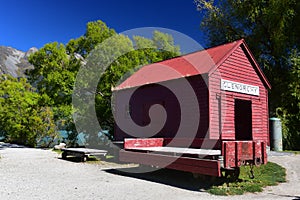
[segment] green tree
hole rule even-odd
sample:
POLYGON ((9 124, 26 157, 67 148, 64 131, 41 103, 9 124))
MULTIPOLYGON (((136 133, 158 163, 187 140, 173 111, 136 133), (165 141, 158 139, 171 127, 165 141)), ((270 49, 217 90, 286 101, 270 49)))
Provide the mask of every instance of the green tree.
POLYGON ((44 145, 48 146, 58 136, 55 127, 53 119, 53 115, 52 110, 48 107, 43 107, 39 106, 42 98, 30 85, 24 77, 19 80, 8 75, 2 75, 0 78, 0 124, 1 130, 4 134, 6 141, 31 146, 35 146, 39 143, 41 143, 44 138, 48 136, 48 140, 44 145))
POLYGON ((116 34, 116 32, 112 29, 107 26, 103 21, 99 20, 98 21, 88 22, 86 27, 86 31, 84 35, 76 39, 71 39, 66 46, 66 49, 69 55, 76 53, 78 54, 84 58, 86 58, 89 54, 98 44, 102 42, 106 39, 116 34))
POLYGON ((300 144, 299 146, 300 136, 300 80, 300 56, 299 51, 293 50, 290 57, 287 61, 291 64, 290 72, 288 77, 290 81, 285 93, 285 100, 281 106, 277 108, 277 112, 282 120, 283 121, 284 143, 284 148, 291 149, 300 150, 300 144))
MULTIPOLYGON (((294 49, 299 50, 300 40, 299 30, 300 8, 300 2, 295 0, 271 0, 267 1, 263 0, 221 0, 217 1, 209 0, 195 0, 197 7, 203 14, 203 18, 201 24, 202 29, 206 34, 210 45, 215 45, 244 38, 260 64, 264 72, 267 76, 273 87, 269 94, 270 104, 270 113, 272 116, 276 115, 284 119, 283 113, 293 113, 287 106, 290 102, 286 103, 287 97, 293 96, 288 86, 295 84, 299 84, 299 80, 290 79, 293 73, 291 60, 293 60, 291 53, 294 49), (280 113, 276 112, 281 109, 280 113)), ((285 124, 291 132, 294 123, 285 124)), ((288 148, 293 148, 296 146, 291 146, 288 148)), ((295 113, 293 115, 300 115, 295 113)))
MULTIPOLYGON (((111 106, 112 89, 129 76, 140 67, 147 64, 160 61, 169 58, 180 55, 179 47, 175 45, 173 40, 170 35, 155 31, 152 38, 146 38, 139 36, 134 36, 133 41, 125 35, 116 35, 105 41, 95 48, 87 58, 87 63, 84 67, 85 70, 80 79, 84 83, 78 83, 79 87, 84 88, 83 94, 93 90, 94 83, 101 77, 97 86, 95 98, 82 99, 82 102, 78 104, 81 115, 82 124, 80 126, 84 132, 91 132, 88 135, 88 142, 91 143, 97 140, 93 137, 101 130, 92 130, 92 126, 96 128, 94 120, 88 120, 85 118, 90 118, 94 105, 91 103, 86 103, 95 100, 95 106, 98 120, 100 123, 102 128, 110 130, 111 134, 113 132, 114 122, 111 106), (112 58, 119 58, 113 61, 112 58)), ((78 121, 77 125, 81 123, 78 121)))
POLYGON ((114 30, 107 27, 105 23, 99 20, 100 21, 90 22, 88 23, 86 33, 82 36, 76 39, 72 39, 65 45, 55 42, 47 44, 38 51, 29 57, 29 61, 35 68, 26 72, 31 83, 36 86, 40 94, 46 94, 49 98, 47 104, 54 105, 69 105, 71 102, 71 97, 73 90, 76 74, 78 70, 84 63, 84 59, 95 47, 95 46, 114 34, 115 34, 114 30))
MULTIPOLYGON (((156 31, 153 32, 153 37, 149 39, 137 36, 134 37, 133 42, 130 38, 121 35, 117 36, 116 32, 112 29, 107 27, 105 23, 99 20, 94 22, 88 22, 85 34, 77 39, 72 39, 65 45, 56 42, 47 44, 37 52, 29 57, 30 63, 34 65, 34 69, 27 72, 30 82, 37 87, 39 94, 43 95, 45 100, 44 105, 53 107, 55 121, 61 129, 68 129, 69 136, 73 138, 73 145, 78 134, 72 120, 71 116, 74 111, 71 104, 73 91, 77 74, 80 67, 88 69, 86 72, 86 77, 82 78, 82 83, 75 83, 85 89, 85 92, 94 92, 94 88, 89 88, 89 84, 92 85, 102 71, 98 85, 94 101, 98 119, 102 127, 106 129, 112 130, 114 121, 111 111, 111 89, 117 85, 120 80, 136 70, 136 67, 166 59, 180 55, 179 47, 175 45, 172 36, 156 31), (120 55, 117 60, 109 60, 111 55, 120 55), (135 48, 143 48, 136 51, 135 48), (100 53, 98 48, 102 48, 100 53), (123 54, 125 51, 130 53, 123 54), (107 68, 105 71, 101 70, 107 68)), ((91 133, 86 137, 93 141, 97 140, 91 139, 91 135, 96 135, 101 130, 92 130, 93 125, 92 122, 87 122, 81 126, 80 132, 91 133)), ((92 108, 85 102, 81 102, 80 112, 78 112, 77 121, 84 116, 89 117, 89 112, 92 108)))
MULTIPOLYGON (((68 55, 65 46, 56 42, 51 43, 47 44, 29 57, 29 61, 35 68, 26 72, 30 83, 36 87, 39 94, 44 97, 42 98, 45 100, 40 102, 42 106, 49 107, 53 108, 54 115, 54 119, 58 127, 70 130, 70 135, 76 135, 76 130, 72 128, 74 127, 72 120, 69 119, 72 114, 71 97, 73 90, 76 74, 81 64, 81 60, 73 56, 68 55)), ((76 137, 71 137, 70 141, 76 140, 76 137)))
POLYGON ((112 113, 111 106, 112 88, 116 87, 117 85, 141 67, 147 64, 156 62, 174 57, 180 55, 180 48, 174 44, 174 41, 172 36, 168 34, 157 31, 154 31, 152 37, 153 38, 146 38, 139 36, 134 36, 132 41, 127 37, 119 37, 124 38, 115 43, 115 46, 112 44, 106 47, 109 49, 116 49, 121 48, 120 52, 125 49, 120 47, 122 43, 126 44, 126 48, 132 49, 129 53, 122 55, 108 67, 101 77, 97 90, 96 101, 96 107, 98 118, 102 125, 112 131, 114 126, 114 121, 112 113))
POLYGON ((90 22, 87 25, 86 31, 84 35, 76 39, 72 39, 65 45, 55 42, 47 44, 38 51, 29 57, 29 61, 34 67, 34 69, 27 71, 30 83, 37 87, 39 94, 43 95, 45 100, 43 103, 46 106, 51 106, 54 112, 54 118, 59 129, 67 130, 69 145, 75 146, 78 134, 72 118, 73 111, 72 106, 72 97, 75 80, 79 68, 85 64, 85 58, 96 46, 107 38, 115 34, 114 30, 107 27, 105 23, 99 20, 100 21, 90 22))
POLYGON ((64 104, 70 104, 72 91, 77 68, 70 64, 70 59, 63 44, 59 44, 56 42, 47 44, 38 51, 29 57, 29 62, 34 65, 34 69, 27 72, 28 78, 31 83, 36 86, 39 93, 42 94, 47 95, 49 101, 44 103, 51 105, 64 104))

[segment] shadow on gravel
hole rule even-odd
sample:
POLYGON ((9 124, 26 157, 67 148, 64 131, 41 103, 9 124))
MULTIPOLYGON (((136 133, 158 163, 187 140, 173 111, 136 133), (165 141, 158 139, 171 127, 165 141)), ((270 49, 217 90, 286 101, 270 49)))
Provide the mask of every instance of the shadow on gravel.
POLYGON ((284 195, 280 195, 272 193, 268 193, 275 196, 283 197, 287 197, 292 199, 290 200, 300 200, 300 196, 284 195))
POLYGON ((155 171, 151 172, 143 173, 137 173, 135 172, 140 170, 138 166, 133 168, 112 169, 104 170, 105 171, 112 174, 129 177, 163 184, 188 190, 195 191, 199 191, 203 192, 211 186, 209 181, 202 180, 194 178, 192 174, 193 173, 190 173, 179 171, 168 169, 159 169, 155 171))
POLYGON ((78 163, 81 163, 82 161, 83 160, 79 157, 70 157, 70 156, 64 159, 60 158, 57 159, 70 162, 78 163))
MULTIPOLYGON (((60 157, 61 158, 57 158, 64 161, 65 161, 77 163, 86 163, 82 161, 82 158, 73 156, 68 156, 68 157, 64 159, 60 157)), ((96 158, 92 157, 88 157, 86 161, 89 162, 93 162, 100 161, 96 158)))

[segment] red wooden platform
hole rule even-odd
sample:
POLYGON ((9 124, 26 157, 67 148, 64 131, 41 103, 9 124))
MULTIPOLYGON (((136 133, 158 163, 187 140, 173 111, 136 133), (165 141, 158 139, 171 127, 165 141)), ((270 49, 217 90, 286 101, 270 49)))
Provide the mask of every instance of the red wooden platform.
POLYGON ((132 138, 124 140, 124 149, 119 151, 119 157, 120 161, 137 163, 145 165, 150 165, 158 167, 167 168, 184 171, 214 176, 221 176, 221 170, 220 172, 221 165, 220 161, 216 160, 208 159, 200 159, 200 157, 211 156, 215 156, 216 158, 221 155, 221 150, 201 149, 193 148, 173 147, 163 146, 164 142, 164 138, 139 138, 137 139, 132 138))
POLYGON ((221 150, 202 149, 189 148, 175 147, 137 147, 135 148, 127 148, 127 150, 131 150, 147 152, 147 153, 151 152, 171 154, 176 155, 188 154, 192 155, 205 156, 221 156, 221 150))
POLYGON ((220 149, 189 148, 164 146, 164 138, 131 138, 124 140, 124 149, 120 150, 119 155, 120 161, 136 163, 146 165, 150 165, 158 167, 167 168, 196 173, 213 176, 221 176, 221 169, 228 170, 234 170, 243 165, 250 164, 258 165, 267 163, 266 146, 266 142, 256 141, 223 141, 220 149))
POLYGON ((149 165, 166 168, 196 173, 219 177, 221 176, 220 165, 220 161, 216 160, 212 160, 195 158, 175 156, 161 154, 151 153, 145 153, 137 152, 126 150, 120 150, 119 157, 120 161, 137 163, 145 165, 149 165))

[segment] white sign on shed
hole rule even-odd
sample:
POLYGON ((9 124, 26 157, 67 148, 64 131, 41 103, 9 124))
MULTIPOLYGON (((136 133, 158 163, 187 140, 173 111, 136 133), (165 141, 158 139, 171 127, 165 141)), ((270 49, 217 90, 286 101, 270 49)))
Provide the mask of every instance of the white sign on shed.
POLYGON ((221 79, 221 89, 226 91, 230 91, 240 93, 246 94, 259 96, 259 88, 260 87, 247 84, 237 82, 221 79))

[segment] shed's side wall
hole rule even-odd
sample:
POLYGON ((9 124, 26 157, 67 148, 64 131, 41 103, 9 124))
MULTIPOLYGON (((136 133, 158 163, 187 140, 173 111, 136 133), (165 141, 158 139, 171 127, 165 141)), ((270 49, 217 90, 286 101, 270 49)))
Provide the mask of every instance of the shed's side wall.
POLYGON ((252 134, 254 140, 260 140, 268 142, 269 138, 268 137, 269 133, 268 128, 268 119, 267 90, 248 58, 242 47, 240 47, 233 52, 217 70, 210 75, 209 81, 210 103, 210 138, 213 139, 221 138, 223 140, 235 140, 234 108, 234 99, 252 100, 252 134), (260 94, 257 96, 226 91, 222 91, 220 88, 220 79, 224 79, 247 84, 259 86, 260 94))
MULTIPOLYGON (((195 120, 195 113, 200 113, 200 120, 197 125, 198 127, 196 135, 196 138, 203 138, 208 137, 209 112, 209 108, 207 80, 207 76, 198 75, 190 77, 163 82, 164 87, 158 84, 151 84, 142 86, 137 89, 127 89, 119 91, 116 91, 116 100, 121 99, 127 93, 135 90, 131 97, 130 104, 130 116, 137 125, 142 126, 146 126, 150 123, 149 112, 150 107, 155 104, 159 104, 163 106, 167 113, 167 120, 163 128, 156 134, 150 136, 154 137, 173 138, 175 137, 180 138, 189 137, 194 134, 190 132, 192 126, 191 122, 195 120), (185 98, 184 106, 186 106, 193 111, 189 112, 186 119, 182 118, 183 107, 180 105, 180 101, 176 95, 185 98), (193 88, 194 94, 189 91, 186 86, 186 82, 193 88), (183 123, 183 132, 178 133, 179 125, 183 123), (167 88, 176 88, 176 91, 172 91, 167 88), (194 99, 199 105, 193 105, 194 99)), ((121 140, 132 137, 132 133, 127 133, 120 129, 116 123, 115 130, 115 140, 121 140)), ((121 101, 116 104, 116 109, 123 111, 124 108, 121 101)), ((149 133, 138 133, 138 137, 149 137, 149 133)), ((130 117, 125 112, 123 116, 128 119, 130 117)))

